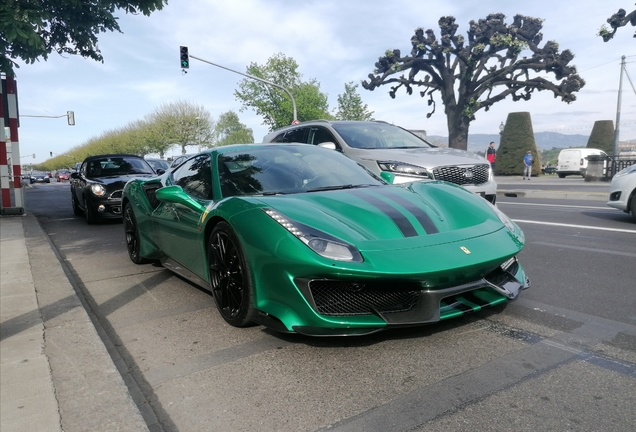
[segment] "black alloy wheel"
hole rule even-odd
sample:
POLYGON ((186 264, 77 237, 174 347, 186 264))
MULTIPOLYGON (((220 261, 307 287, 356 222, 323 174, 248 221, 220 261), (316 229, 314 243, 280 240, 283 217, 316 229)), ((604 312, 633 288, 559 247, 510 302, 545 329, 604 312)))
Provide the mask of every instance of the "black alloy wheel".
POLYGON ((252 283, 250 273, 238 238, 228 223, 220 222, 215 227, 210 236, 208 243, 208 258, 210 278, 210 284, 217 307, 225 321, 229 324, 236 327, 244 327, 252 324, 256 313, 252 304, 252 283))
POLYGON ((84 213, 86 220, 89 225, 95 224, 97 220, 97 218, 95 214, 95 209, 92 208, 90 202, 84 196, 84 207, 85 205, 84 213))
POLYGON ((126 203, 124 211, 124 228, 126 244, 129 256, 132 262, 136 264, 145 264, 152 261, 144 258, 140 255, 140 235, 134 212, 130 203, 126 203))
POLYGON ((77 204, 77 202, 75 197, 75 193, 72 189, 71 194, 72 194, 71 198, 71 201, 73 213, 77 216, 81 216, 83 213, 83 212, 79 207, 77 204))

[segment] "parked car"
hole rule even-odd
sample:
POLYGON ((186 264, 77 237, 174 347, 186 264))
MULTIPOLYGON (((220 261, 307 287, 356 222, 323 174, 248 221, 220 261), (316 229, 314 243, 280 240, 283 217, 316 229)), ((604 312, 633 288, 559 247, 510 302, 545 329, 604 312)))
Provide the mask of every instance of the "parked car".
POLYGON ((319 145, 337 150, 376 173, 389 172, 394 174, 394 183, 409 182, 418 179, 435 179, 458 184, 495 204, 497 187, 490 163, 482 156, 463 150, 436 147, 415 134, 400 127, 379 121, 336 121, 316 120, 285 127, 265 136, 263 142, 291 143, 295 142, 319 145))
POLYGON ((136 177, 150 177, 155 175, 154 170, 143 158, 135 155, 117 154, 91 156, 85 159, 78 172, 71 173, 71 203, 75 216, 84 215, 90 225, 101 219, 116 218, 122 218, 121 205, 122 190, 127 181, 136 177))
POLYGON ((39 171, 33 171, 30 175, 30 184, 37 183, 50 183, 50 179, 49 175, 45 172, 39 171))
POLYGON ((580 175, 585 178, 588 162, 587 157, 591 155, 599 155, 607 157, 606 153, 599 149, 585 148, 570 148, 566 149, 562 149, 558 155, 557 166, 557 173, 560 178, 564 178, 569 175, 580 175))
POLYGON ((68 170, 58 170, 55 175, 57 182, 66 181, 70 180, 70 171, 68 170))
POLYGON ((607 204, 609 206, 631 214, 636 223, 636 164, 624 169, 615 174, 610 184, 610 195, 607 204))
POLYGON ((146 158, 145 160, 150 164, 154 171, 158 174, 162 174, 170 168, 170 163, 167 161, 163 159, 153 158, 146 158), (159 170, 164 170, 160 172, 159 170))
POLYGON ((174 157, 170 163, 170 168, 173 168, 179 165, 186 160, 192 156, 194 154, 185 154, 181 155, 174 157))
POLYGON ((212 292, 220 314, 228 324, 239 327, 255 322, 282 332, 295 332, 314 336, 366 334, 393 327, 432 323, 513 300, 530 284, 517 258, 525 242, 521 229, 491 203, 451 183, 429 180, 392 185, 339 152, 306 144, 250 144, 216 147, 189 158, 176 169, 157 177, 133 179, 125 185, 122 201, 126 244, 131 261, 140 264, 158 260, 167 268, 212 292))

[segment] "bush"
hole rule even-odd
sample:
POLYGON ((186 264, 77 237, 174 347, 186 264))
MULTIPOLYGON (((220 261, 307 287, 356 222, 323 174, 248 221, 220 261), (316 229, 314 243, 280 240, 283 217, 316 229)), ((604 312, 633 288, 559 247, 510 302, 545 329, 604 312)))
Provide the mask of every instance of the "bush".
POLYGON ((536 147, 530 114, 529 112, 518 112, 514 113, 509 113, 507 119, 502 135, 500 145, 497 151, 496 160, 496 175, 522 175, 523 171, 523 158, 529 149, 532 153, 534 158, 532 170, 532 175, 539 175, 541 164, 540 155, 536 147))

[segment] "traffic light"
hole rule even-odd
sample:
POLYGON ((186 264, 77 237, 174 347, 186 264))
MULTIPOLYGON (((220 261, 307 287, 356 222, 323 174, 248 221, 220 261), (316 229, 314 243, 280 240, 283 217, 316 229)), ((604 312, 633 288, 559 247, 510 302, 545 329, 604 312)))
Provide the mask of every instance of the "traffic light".
POLYGON ((51 150, 50 155, 51 158, 53 156, 53 152, 51 150))
POLYGON ((185 69, 189 68, 189 58, 188 47, 186 46, 180 46, 180 56, 181 68, 185 69))

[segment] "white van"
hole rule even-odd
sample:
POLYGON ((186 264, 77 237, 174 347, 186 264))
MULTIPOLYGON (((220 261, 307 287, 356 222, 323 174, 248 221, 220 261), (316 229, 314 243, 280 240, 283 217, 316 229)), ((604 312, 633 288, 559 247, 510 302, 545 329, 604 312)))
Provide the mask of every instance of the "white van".
POLYGON ((560 151, 557 162, 557 173, 560 178, 564 178, 568 175, 580 175, 585 177, 588 164, 587 157, 591 155, 598 155, 607 156, 605 152, 599 149, 585 148, 568 148, 560 151))

